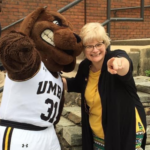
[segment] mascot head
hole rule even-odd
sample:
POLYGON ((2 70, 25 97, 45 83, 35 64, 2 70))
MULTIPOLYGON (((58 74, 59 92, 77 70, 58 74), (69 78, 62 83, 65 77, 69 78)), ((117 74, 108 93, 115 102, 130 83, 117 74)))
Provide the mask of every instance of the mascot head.
POLYGON ((36 10, 31 13, 25 18, 20 27, 20 31, 28 36, 34 41, 36 49, 38 50, 42 58, 42 60, 49 71, 54 72, 61 71, 68 72, 73 70, 75 66, 76 62, 76 57, 81 53, 82 49, 82 45, 80 37, 72 31, 72 25, 67 21, 65 17, 60 14, 56 12, 50 12, 48 11, 44 8, 37 8, 36 10))

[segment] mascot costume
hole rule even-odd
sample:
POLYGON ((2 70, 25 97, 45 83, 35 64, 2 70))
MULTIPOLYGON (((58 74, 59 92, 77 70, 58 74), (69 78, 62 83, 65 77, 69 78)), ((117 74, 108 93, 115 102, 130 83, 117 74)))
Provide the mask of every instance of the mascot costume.
POLYGON ((1 106, 0 109, 0 150, 61 150, 57 136, 55 132, 54 125, 59 121, 64 103, 63 86, 62 80, 60 75, 61 71, 68 72, 74 69, 76 62, 76 57, 82 52, 82 45, 80 37, 72 31, 72 26, 62 15, 56 12, 51 12, 44 8, 38 8, 27 16, 22 23, 19 31, 13 31, 6 35, 0 39, 0 58, 7 72, 5 82, 1 106))

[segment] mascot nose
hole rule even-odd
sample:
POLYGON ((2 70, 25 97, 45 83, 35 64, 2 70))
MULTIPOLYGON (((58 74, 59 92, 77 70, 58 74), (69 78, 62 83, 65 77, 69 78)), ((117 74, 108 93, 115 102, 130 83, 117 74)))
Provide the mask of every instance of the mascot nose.
POLYGON ((77 43, 81 42, 81 39, 77 34, 73 33, 77 40, 77 43))

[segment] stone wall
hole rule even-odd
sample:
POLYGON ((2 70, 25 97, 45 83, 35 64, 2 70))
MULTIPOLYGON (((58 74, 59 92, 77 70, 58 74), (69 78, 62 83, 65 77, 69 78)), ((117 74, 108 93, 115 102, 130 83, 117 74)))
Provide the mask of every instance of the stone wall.
MULTIPOLYGON (((56 131, 60 141, 61 147, 62 145, 62 150, 82 150, 81 145, 82 145, 81 140, 82 139, 81 134, 81 108, 80 106, 81 102, 80 94, 74 93, 65 93, 66 99, 65 107, 64 107, 61 119, 59 123, 58 123, 56 127, 56 131)), ((134 77, 138 92, 138 94, 143 105, 146 113, 147 123, 147 141, 146 150, 150 150, 150 77, 140 76, 136 76, 138 77, 134 77)))
POLYGON ((134 69, 133 74, 135 76, 140 75, 144 76, 145 75, 145 71, 148 70, 150 70, 150 46, 148 45, 149 46, 145 46, 141 48, 136 47, 138 48, 131 48, 129 53, 128 53, 130 57, 132 60, 134 69))

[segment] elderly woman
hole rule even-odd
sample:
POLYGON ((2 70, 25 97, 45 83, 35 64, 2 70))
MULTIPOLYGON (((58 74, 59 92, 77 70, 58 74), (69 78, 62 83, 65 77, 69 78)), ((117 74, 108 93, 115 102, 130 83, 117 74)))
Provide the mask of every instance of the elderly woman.
POLYGON ((137 92, 132 74, 133 67, 132 62, 126 52, 122 50, 108 51, 107 48, 110 44, 110 39, 107 35, 103 26, 99 23, 87 23, 81 30, 80 34, 84 47, 83 51, 85 55, 86 59, 82 61, 77 72, 76 76, 73 78, 63 78, 64 88, 69 92, 76 92, 81 93, 82 101, 81 107, 82 109, 82 150, 134 150, 138 150, 145 147, 146 137, 146 117, 144 109, 137 94, 137 92))

